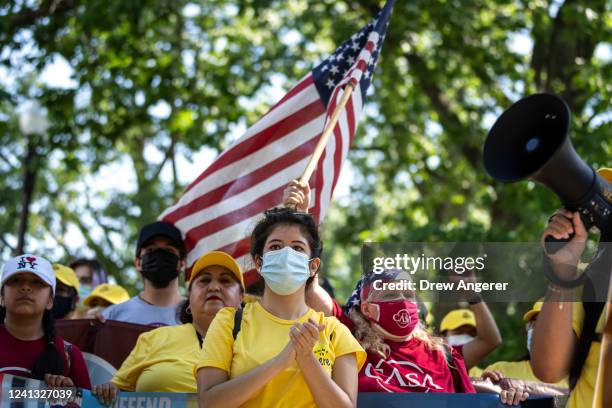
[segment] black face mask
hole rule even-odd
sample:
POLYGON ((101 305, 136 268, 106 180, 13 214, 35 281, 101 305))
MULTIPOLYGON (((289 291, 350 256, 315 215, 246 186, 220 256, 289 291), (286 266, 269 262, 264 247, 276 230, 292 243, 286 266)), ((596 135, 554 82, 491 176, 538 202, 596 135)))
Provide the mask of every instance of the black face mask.
POLYGON ((178 269, 179 257, 173 253, 163 249, 156 249, 141 256, 141 264, 143 276, 152 283, 155 288, 164 288, 168 286, 171 281, 178 277, 178 269))
POLYGON ((71 296, 64 296, 56 295, 53 300, 53 305, 52 312, 54 319, 61 319, 67 316, 73 309, 74 298, 71 296))

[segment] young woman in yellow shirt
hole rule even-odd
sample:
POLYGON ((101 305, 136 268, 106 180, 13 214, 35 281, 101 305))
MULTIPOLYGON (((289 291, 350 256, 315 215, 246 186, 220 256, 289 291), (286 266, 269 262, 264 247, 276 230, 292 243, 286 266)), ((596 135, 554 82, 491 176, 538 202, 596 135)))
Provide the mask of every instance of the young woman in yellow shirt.
POLYGON ((264 294, 260 301, 247 304, 242 312, 240 330, 235 339, 232 335, 235 322, 235 310, 230 308, 221 310, 211 325, 204 342, 202 359, 194 370, 197 377, 200 406, 213 407, 320 407, 355 407, 357 398, 357 375, 366 358, 365 353, 346 327, 333 317, 328 317, 308 307, 305 301, 305 289, 319 268, 322 247, 317 226, 310 215, 287 209, 267 210, 264 217, 256 226, 251 236, 251 255, 258 271, 263 277, 265 284, 264 294))

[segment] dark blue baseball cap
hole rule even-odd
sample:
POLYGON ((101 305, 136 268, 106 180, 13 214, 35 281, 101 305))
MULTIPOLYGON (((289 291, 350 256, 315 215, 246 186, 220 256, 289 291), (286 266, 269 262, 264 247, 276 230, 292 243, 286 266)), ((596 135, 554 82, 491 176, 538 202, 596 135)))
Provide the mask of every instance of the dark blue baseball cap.
POLYGON ((180 230, 178 229, 172 224, 162 221, 158 221, 144 226, 140 231, 137 243, 136 253, 136 257, 138 257, 141 249, 151 239, 158 236, 163 236, 171 240, 173 244, 179 251, 183 258, 185 255, 185 249, 183 239, 180 230))

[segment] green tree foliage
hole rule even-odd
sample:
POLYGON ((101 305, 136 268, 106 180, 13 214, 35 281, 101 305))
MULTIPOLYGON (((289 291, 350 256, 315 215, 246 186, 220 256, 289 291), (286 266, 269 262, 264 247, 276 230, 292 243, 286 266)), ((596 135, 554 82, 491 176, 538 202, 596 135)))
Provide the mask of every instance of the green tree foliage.
MULTIPOLYGON (((96 255, 120 282, 135 288, 139 280, 129 273, 138 226, 155 219, 197 174, 180 174, 180 158, 192 159, 204 147, 222 151, 243 127, 252 124, 275 100, 277 87, 287 88, 375 14, 383 1, 305 0, 280 1, 250 0, 88 0, 10 0, 0 6, 0 62, 12 81, 0 94, 0 241, 4 258, 15 246, 20 208, 22 161, 27 145, 17 126, 17 106, 25 100, 38 99, 48 110, 52 127, 37 140, 38 173, 27 243, 66 259, 85 253, 96 255), (73 86, 53 87, 38 78, 46 66, 61 56, 73 69, 73 86), (86 248, 74 248, 66 237, 81 231, 86 248), (131 181, 129 190, 113 186, 112 179, 131 181), (108 174, 114 163, 122 163, 121 174, 108 174), (95 189, 102 176, 111 188, 95 189)), ((489 125, 503 110, 522 95, 543 91, 561 94, 573 111, 572 140, 579 154, 595 168, 611 164, 610 120, 612 19, 610 2, 603 0, 431 0, 397 1, 365 115, 348 159, 354 175, 349 196, 334 204, 324 224, 326 243, 325 270, 343 299, 360 274, 360 246, 363 241, 537 241, 548 215, 559 205, 551 193, 529 182, 501 186, 482 169, 481 150, 489 125)), ((509 345, 493 357, 516 358, 524 342, 512 334, 522 331, 520 315, 527 305, 493 304, 493 308, 509 345)))

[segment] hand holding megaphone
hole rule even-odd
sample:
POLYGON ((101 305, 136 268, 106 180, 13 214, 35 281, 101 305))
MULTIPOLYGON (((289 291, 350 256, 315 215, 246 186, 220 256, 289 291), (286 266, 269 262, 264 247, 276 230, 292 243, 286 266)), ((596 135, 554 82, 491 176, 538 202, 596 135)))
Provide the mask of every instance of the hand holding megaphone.
MULTIPOLYGON (((568 134, 570 122, 570 111, 563 100, 551 94, 535 94, 519 100, 504 112, 497 120, 489 132, 483 151, 483 159, 486 170, 496 180, 504 182, 515 182, 526 179, 537 181, 547 187, 558 196, 567 210, 583 212, 582 222, 586 224, 586 230, 598 222, 605 225, 608 215, 599 213, 607 211, 606 205, 600 196, 601 183, 594 170, 583 161, 575 152, 568 134)), ((551 254, 558 250, 571 239, 571 233, 561 236, 549 235, 545 239, 547 253, 551 254)))
POLYGON ((543 234, 541 240, 542 247, 549 258, 555 266, 555 272, 563 279, 569 279, 574 277, 576 269, 586 246, 588 235, 579 213, 577 212, 572 213, 566 209, 559 209, 550 219, 548 225, 543 234), (558 247, 552 252, 548 251, 547 239, 549 243, 551 238, 558 242, 563 241, 568 243, 558 247))
MULTIPOLYGON (((566 219, 571 220, 572 228, 563 221, 556 222, 549 232, 544 235, 542 243, 549 258, 558 250, 569 256, 577 250, 581 255, 585 245, 579 241, 583 238, 571 236, 578 233, 578 219, 583 232, 595 226, 604 234, 612 233, 612 176, 602 177, 578 156, 572 145, 569 134, 571 116, 567 104, 559 97, 549 94, 534 94, 517 101, 498 118, 489 132, 483 150, 483 160, 485 168, 490 175, 498 181, 510 183, 528 179, 541 183, 557 195, 569 214, 566 219), (578 243, 577 248, 564 250, 566 246, 573 242, 578 243)), ((561 282, 549 275, 550 279, 560 286, 573 287, 580 285, 584 278, 575 279, 567 282, 561 282)))

